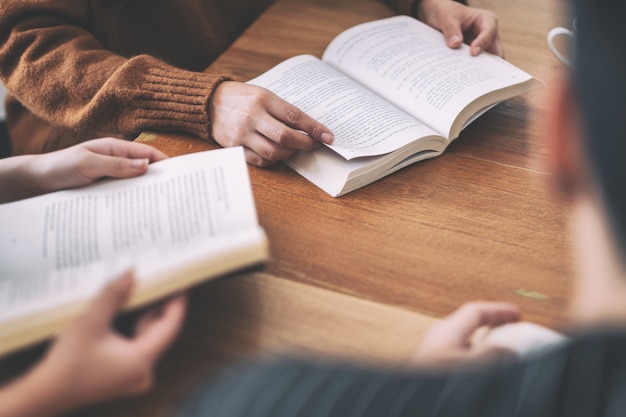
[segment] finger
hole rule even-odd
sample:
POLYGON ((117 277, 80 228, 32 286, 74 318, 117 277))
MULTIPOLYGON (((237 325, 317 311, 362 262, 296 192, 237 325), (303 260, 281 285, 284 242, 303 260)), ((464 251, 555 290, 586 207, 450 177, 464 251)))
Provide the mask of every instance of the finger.
POLYGON ((267 167, 275 164, 278 162, 291 156, 298 151, 294 149, 286 148, 280 146, 266 138, 257 134, 246 141, 244 150, 247 162, 255 166, 262 167, 267 167))
POLYGON ((459 48, 463 42, 463 33, 461 27, 460 21, 452 14, 448 15, 444 15, 442 20, 440 24, 440 29, 442 32, 445 40, 448 47, 455 49, 459 48))
POLYGON ((486 51, 495 50, 494 45, 497 41, 497 36, 494 37, 494 32, 482 32, 470 43, 470 54, 473 56, 478 56, 482 51, 486 51))
POLYGON ((322 144, 309 135, 301 131, 292 128, 288 126, 276 119, 268 116, 259 122, 257 126, 257 132, 280 146, 280 147, 301 150, 311 150, 318 147, 322 144))
POLYGON ((470 45, 470 53, 473 57, 479 55, 482 51, 491 49, 494 44, 499 42, 497 26, 497 19, 493 16, 489 14, 482 14, 472 22, 473 29, 472 31, 477 35, 472 41, 470 45))
POLYGON ((130 159, 125 157, 111 156, 95 153, 91 153, 85 159, 84 163, 78 167, 82 175, 92 180, 106 177, 119 178, 129 178, 143 175, 147 170, 149 159, 130 159))
POLYGON ((504 50, 504 49, 498 36, 495 41, 491 44, 491 46, 485 49, 486 51, 503 58, 505 57, 504 50))
POLYGON ((82 317, 83 322, 93 331, 100 331, 104 329, 108 329, 113 319, 126 303, 131 294, 134 283, 134 277, 132 272, 128 271, 118 278, 107 284, 104 288, 91 304, 82 317))
POLYGON ((455 341, 460 346, 464 346, 468 344, 471 336, 479 328, 485 326, 495 326, 519 320, 520 314, 519 308, 513 304, 501 302, 475 302, 464 305, 439 324, 439 332, 443 336, 455 341))
POLYGON ((160 319, 163 315, 165 308, 171 300, 178 297, 176 296, 169 298, 149 307, 146 311, 143 312, 135 324, 134 331, 134 335, 138 335, 142 333, 152 325, 152 323, 160 319))
POLYGON ((136 330, 134 341, 139 350, 143 351, 143 353, 153 359, 158 358, 177 336, 182 326, 184 320, 187 302, 186 296, 182 295, 174 298, 166 302, 160 309, 160 314, 149 316, 148 320, 140 320, 136 330))
POLYGON ((141 143, 112 138, 101 138, 84 142, 82 145, 93 152, 105 155, 122 157, 132 159, 147 159, 151 162, 155 162, 161 160, 166 159, 167 155, 151 146, 141 143))
POLYGON ((288 126, 302 131, 317 140, 330 145, 334 140, 334 136, 330 130, 294 106, 275 96, 276 99, 269 100, 267 105, 268 112, 274 117, 288 126))
POLYGON ((255 152, 247 148, 244 148, 244 153, 247 163, 254 166, 262 168, 272 166, 274 163, 266 160, 259 155, 255 152))

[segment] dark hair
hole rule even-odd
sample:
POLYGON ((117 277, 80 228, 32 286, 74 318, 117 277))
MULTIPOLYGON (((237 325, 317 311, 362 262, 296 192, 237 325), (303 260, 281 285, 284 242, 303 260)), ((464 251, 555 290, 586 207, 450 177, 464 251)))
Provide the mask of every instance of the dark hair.
POLYGON ((585 151, 589 165, 600 187, 601 195, 604 200, 615 236, 621 246, 621 256, 626 261, 626 59, 626 2, 622 0, 574 0, 574 14, 576 20, 574 56, 574 87, 581 106, 585 151))

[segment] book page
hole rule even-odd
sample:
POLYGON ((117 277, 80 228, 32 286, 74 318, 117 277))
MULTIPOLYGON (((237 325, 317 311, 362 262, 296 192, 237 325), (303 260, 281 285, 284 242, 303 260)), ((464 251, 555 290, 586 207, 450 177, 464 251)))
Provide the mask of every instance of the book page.
POLYGON ((456 50, 448 48, 441 33, 416 19, 406 16, 396 16, 389 18, 362 24, 344 31, 331 42, 324 53, 323 60, 362 84, 432 128, 441 135, 450 139, 449 134, 456 118, 468 104, 487 93, 531 80, 531 76, 498 57, 485 53, 471 58, 467 44, 456 50))
POLYGON ((135 267, 138 280, 150 278, 147 272, 174 265, 179 258, 201 255, 228 245, 229 238, 259 230, 242 148, 229 148, 175 157, 150 165, 147 173, 140 177, 122 180, 107 180, 88 187, 54 193, 0 206, 0 322, 33 308, 41 309, 83 297, 96 292, 105 283, 130 267, 135 267))
MULTIPOLYGON (((415 162, 434 157, 440 155, 442 151, 427 150, 415 153, 411 148, 401 148, 395 152, 379 156, 359 158, 347 161, 327 147, 322 147, 312 152, 299 152, 284 162, 290 167, 333 197, 338 197, 368 184, 415 162)), ((421 140, 433 142, 424 148, 432 147, 434 149, 441 146, 441 137, 422 138, 421 140)))
POLYGON ((434 131, 342 74, 312 55, 302 55, 287 60, 249 82, 268 89, 328 127, 335 134, 335 143, 330 147, 346 159, 385 154, 393 151, 419 138, 436 134, 434 131))

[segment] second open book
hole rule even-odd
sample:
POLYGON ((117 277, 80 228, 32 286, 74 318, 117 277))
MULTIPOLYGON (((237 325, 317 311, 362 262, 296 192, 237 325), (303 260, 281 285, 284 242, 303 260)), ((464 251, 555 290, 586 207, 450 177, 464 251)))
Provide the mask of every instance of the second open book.
POLYGON ((229 148, 179 156, 152 164, 145 175, 130 179, 102 181, 83 188, 56 192, 0 206, 0 355, 4 354, 54 335, 85 309, 89 302, 107 282, 132 266, 137 282, 127 308, 137 307, 182 290, 203 281, 263 262, 268 258, 267 237, 258 222, 246 164, 242 148, 229 148))
POLYGON ((466 45, 456 50, 448 48, 441 33, 411 17, 397 16, 355 26, 341 33, 327 47, 321 60, 311 55, 300 55, 285 61, 248 83, 266 88, 299 108, 331 129, 335 135, 335 144, 310 152, 301 152, 286 161, 289 166, 332 196, 340 196, 364 186, 415 162, 440 155, 466 126, 497 103, 542 86, 541 82, 501 58, 485 53, 472 58, 466 45))

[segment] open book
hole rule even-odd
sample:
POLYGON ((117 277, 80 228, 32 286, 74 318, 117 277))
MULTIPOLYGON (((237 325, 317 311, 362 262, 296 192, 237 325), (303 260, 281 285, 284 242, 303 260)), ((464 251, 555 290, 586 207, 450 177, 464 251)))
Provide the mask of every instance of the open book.
POLYGON ((286 161, 289 166, 332 196, 340 196, 377 180, 415 162, 440 155, 468 124, 499 102, 543 86, 541 82, 502 59, 487 53, 472 58, 466 45, 456 50, 448 48, 441 33, 409 16, 397 16, 355 26, 339 34, 326 48, 322 60, 310 55, 300 55, 285 61, 249 82, 268 89, 327 126, 335 135, 335 144, 310 152, 300 152, 286 161))
POLYGON ((16 202, 0 205, 0 333, 0 354, 54 335, 82 310, 106 283, 131 267, 135 270, 136 284, 127 308, 139 306, 208 279, 265 261, 269 255, 266 234, 258 224, 247 168, 242 148, 229 148, 185 155, 150 164, 147 174, 136 178, 120 180, 107 180, 82 188, 53 193, 16 202))

